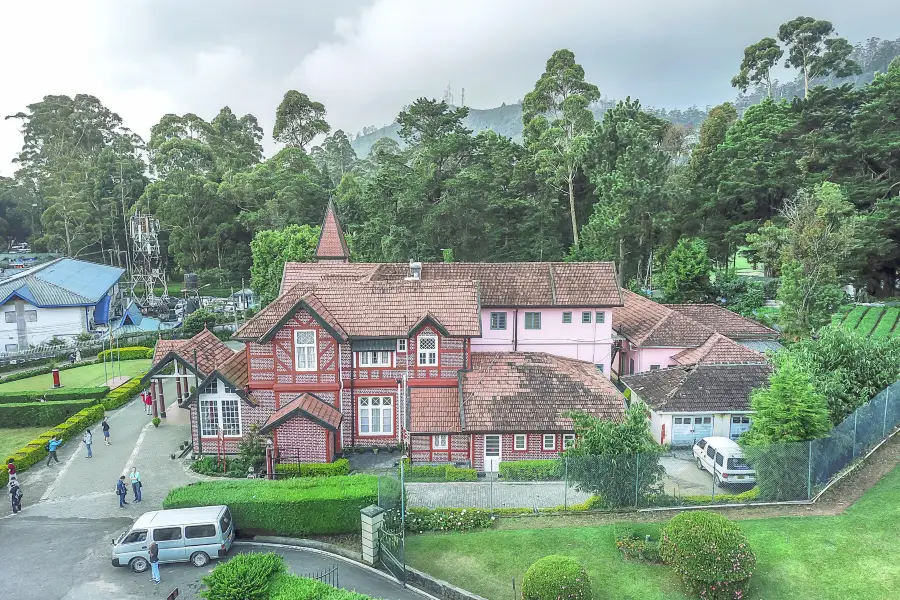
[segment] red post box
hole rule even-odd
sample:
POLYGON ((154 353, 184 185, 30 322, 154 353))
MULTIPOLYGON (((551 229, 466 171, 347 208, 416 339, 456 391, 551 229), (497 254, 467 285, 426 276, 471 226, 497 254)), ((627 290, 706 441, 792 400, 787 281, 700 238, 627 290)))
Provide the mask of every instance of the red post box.
POLYGON ((52 370, 53 386, 55 388, 60 388, 61 386, 60 378, 60 374, 58 369, 54 369, 52 370))

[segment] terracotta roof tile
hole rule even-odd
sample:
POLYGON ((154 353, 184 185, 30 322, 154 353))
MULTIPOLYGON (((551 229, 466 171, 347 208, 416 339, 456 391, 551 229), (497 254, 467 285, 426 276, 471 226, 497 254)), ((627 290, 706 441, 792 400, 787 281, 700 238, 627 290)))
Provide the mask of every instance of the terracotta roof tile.
POLYGON ((750 410, 750 395, 753 389, 766 386, 773 367, 766 364, 716 365, 701 365, 687 367, 675 367, 645 372, 640 374, 623 376, 621 380, 644 402, 655 410, 665 412, 721 412, 750 410))
POLYGON ((323 223, 316 251, 316 257, 320 259, 349 259, 349 251, 332 202, 329 202, 325 217, 323 223))
POLYGON ((323 282, 328 282, 335 285, 345 282, 361 282, 367 280, 377 269, 381 265, 377 263, 289 263, 285 264, 281 286, 280 293, 284 293, 299 283, 316 284, 323 282))
POLYGON ((336 431, 340 423, 342 416, 338 410, 311 393, 303 393, 284 405, 270 416, 260 429, 260 433, 266 433, 275 429, 280 425, 298 415, 314 421, 327 428, 336 431))
POLYGON ((455 433, 460 432, 459 404, 459 391, 457 387, 426 388, 416 387, 410 387, 410 432, 417 433, 455 433))
POLYGON ((680 365, 705 364, 733 364, 750 363, 763 364, 767 361, 764 356, 716 332, 701 346, 682 351, 672 356, 672 360, 680 365))
POLYGON ((153 365, 156 366, 168 353, 173 351, 186 363, 194 366, 194 353, 196 349, 197 367, 202 375, 207 375, 213 371, 225 365, 226 362, 233 358, 234 352, 211 332, 205 329, 188 340, 158 340, 154 353, 153 365))
POLYGON ((714 304, 672 304, 666 306, 698 322, 712 330, 734 340, 774 339, 780 336, 778 332, 755 321, 733 312, 721 306, 714 304))
POLYGON ((389 282, 381 281, 332 285, 325 282, 313 287, 301 282, 285 293, 243 325, 235 334, 235 339, 258 340, 273 332, 291 313, 301 299, 342 336, 359 337, 406 337, 414 325, 427 313, 453 336, 479 336, 481 332, 480 309, 478 302, 478 289, 474 282, 446 281, 412 281, 389 282))
POLYGON ((574 410, 618 422, 624 417, 624 398, 608 379, 591 363, 542 353, 472 353, 472 371, 464 374, 463 384, 464 404, 464 430, 469 431, 565 431, 573 429, 572 419, 565 415, 574 410))
POLYGON ((244 389, 248 386, 249 378, 247 352, 243 350, 234 353, 232 357, 225 362, 219 369, 219 373, 236 388, 240 389, 244 389))
POLYGON ((636 345, 643 347, 664 347, 685 348, 696 347, 703 344, 714 332, 688 317, 663 305, 628 290, 622 290, 624 305, 613 309, 613 329, 623 335, 636 345))

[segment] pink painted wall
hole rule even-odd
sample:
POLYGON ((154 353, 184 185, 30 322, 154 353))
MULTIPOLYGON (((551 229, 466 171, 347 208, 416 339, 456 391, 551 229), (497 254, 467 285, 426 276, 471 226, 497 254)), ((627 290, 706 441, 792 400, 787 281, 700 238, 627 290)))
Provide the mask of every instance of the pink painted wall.
MULTIPOLYGON (((658 365, 663 368, 674 366, 671 357, 687 348, 629 348, 627 342, 623 342, 623 346, 622 354, 624 357, 624 367, 620 375, 632 374, 629 370, 630 360, 634 360, 634 374, 649 371, 652 365, 658 365)), ((621 365, 620 358, 617 355, 615 368, 618 374, 621 365)))
POLYGON ((604 365, 603 372, 609 376, 612 338, 612 311, 596 309, 569 309, 549 308, 529 310, 518 308, 518 323, 516 323, 516 309, 494 309, 484 308, 482 312, 482 338, 472 338, 472 351, 505 351, 542 352, 604 365), (503 330, 491 330, 490 325, 492 312, 505 312, 507 316, 507 328, 503 330), (525 312, 541 312, 541 329, 525 329, 525 312), (590 312, 592 323, 581 323, 582 312, 590 312), (563 323, 563 312, 572 312, 572 323, 563 323), (606 315, 603 323, 596 323, 596 312, 602 312, 606 315), (517 344, 514 348, 514 327, 516 331, 517 344))

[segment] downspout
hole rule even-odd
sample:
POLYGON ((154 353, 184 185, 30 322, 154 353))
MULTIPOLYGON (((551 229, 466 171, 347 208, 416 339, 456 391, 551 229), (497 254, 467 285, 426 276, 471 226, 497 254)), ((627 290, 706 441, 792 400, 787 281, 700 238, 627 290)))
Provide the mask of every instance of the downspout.
POLYGON ((196 405, 197 409, 197 416, 198 450, 197 454, 202 456, 202 439, 201 416, 201 406, 199 402, 199 396, 200 392, 197 380, 198 367, 197 350, 193 349, 193 355, 195 371, 195 389, 197 393, 197 401, 196 405))
POLYGON ((514 312, 514 318, 513 341, 513 352, 517 351, 517 343, 518 321, 518 314, 519 310, 517 307, 514 312))

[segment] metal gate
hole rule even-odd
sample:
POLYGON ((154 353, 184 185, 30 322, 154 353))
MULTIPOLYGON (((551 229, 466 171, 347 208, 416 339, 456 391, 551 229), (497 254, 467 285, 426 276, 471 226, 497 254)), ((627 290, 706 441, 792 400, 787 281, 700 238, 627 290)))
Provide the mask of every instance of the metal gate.
POLYGON ((403 460, 396 475, 379 476, 378 483, 378 506, 385 510, 379 535, 380 559, 384 567, 404 586, 406 581, 405 554, 405 493, 403 460))
POLYGON ((690 447, 698 440, 712 435, 712 416, 673 416, 672 445, 676 447, 690 447))

